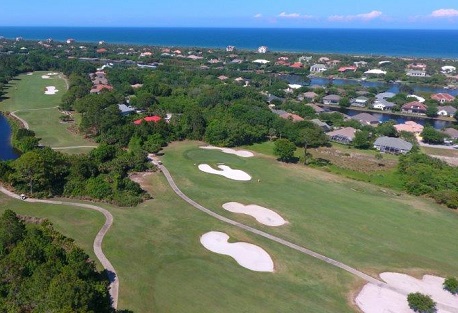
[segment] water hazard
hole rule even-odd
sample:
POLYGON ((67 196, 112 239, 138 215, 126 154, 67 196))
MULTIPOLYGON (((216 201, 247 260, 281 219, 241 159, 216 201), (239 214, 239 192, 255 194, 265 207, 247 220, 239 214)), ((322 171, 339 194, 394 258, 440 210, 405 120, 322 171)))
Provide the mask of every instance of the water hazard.
POLYGON ((8 160, 15 159, 19 156, 18 153, 16 153, 11 145, 11 130, 10 126, 7 121, 7 120, 4 116, 0 114, 0 160, 8 160))

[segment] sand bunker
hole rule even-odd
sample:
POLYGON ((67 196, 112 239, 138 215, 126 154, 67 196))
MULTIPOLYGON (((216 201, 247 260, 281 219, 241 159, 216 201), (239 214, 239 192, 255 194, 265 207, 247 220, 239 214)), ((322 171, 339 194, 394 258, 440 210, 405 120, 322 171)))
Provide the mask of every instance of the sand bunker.
POLYGON ((42 75, 42 77, 41 75, 42 79, 48 79, 52 78, 48 75, 42 75))
POLYGON ((198 167, 201 171, 212 174, 220 175, 233 180, 243 181, 247 181, 251 180, 251 176, 249 175, 245 172, 241 170, 236 170, 232 169, 228 166, 222 165, 218 165, 218 168, 222 169, 221 170, 217 170, 213 169, 210 165, 206 164, 200 164, 198 167))
POLYGON ((30 73, 25 74, 29 76, 33 75, 33 72, 28 72, 30 73))
POLYGON ((229 148, 223 148, 212 146, 201 146, 200 148, 204 149, 213 150, 219 150, 223 152, 223 153, 232 154, 242 157, 249 158, 247 157, 252 157, 255 155, 251 152, 246 150, 236 150, 229 148))
POLYGON ((264 272, 274 272, 274 264, 269 254, 265 250, 258 246, 248 243, 242 242, 232 243, 228 243, 229 236, 223 232, 211 231, 201 236, 200 241, 205 248, 211 251, 219 254, 228 255, 235 259, 238 264, 253 271, 264 272))
POLYGON ((268 226, 279 226, 283 225, 287 222, 278 214, 272 210, 267 208, 252 204, 250 205, 244 205, 240 203, 236 202, 229 202, 222 205, 224 209, 234 213, 240 213, 249 215, 255 218, 258 222, 268 226))
POLYGON ((59 90, 57 90, 55 86, 47 86, 45 92, 43 92, 47 95, 52 95, 56 94, 59 90))
POLYGON ((51 72, 46 74, 49 76, 52 76, 57 75, 60 73, 51 72))
POLYGON ((419 292, 423 294, 430 295, 437 304, 437 313, 450 313, 458 311, 458 296, 454 296, 443 288, 444 278, 429 275, 425 275, 422 280, 417 279, 405 274, 393 273, 383 273, 379 276, 389 285, 403 292, 398 292, 369 283, 365 286, 356 298, 356 303, 361 310, 366 313, 383 313, 387 312, 406 313, 414 312, 409 308, 407 300, 407 294, 414 292, 419 292))

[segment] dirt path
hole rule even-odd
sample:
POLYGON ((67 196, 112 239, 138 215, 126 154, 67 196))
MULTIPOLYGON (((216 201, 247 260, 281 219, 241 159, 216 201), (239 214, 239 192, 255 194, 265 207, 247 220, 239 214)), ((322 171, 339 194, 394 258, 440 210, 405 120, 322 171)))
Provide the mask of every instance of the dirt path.
MULTIPOLYGON (((113 308, 117 309, 119 288, 119 281, 116 272, 112 264, 104 254, 102 248, 102 242, 104 237, 113 223, 113 217, 111 213, 105 209, 95 205, 90 204, 61 201, 47 200, 29 198, 23 201, 33 203, 42 203, 60 205, 65 205, 77 207, 94 210, 101 213, 105 216, 105 222, 104 224, 97 234, 93 244, 94 253, 106 271, 110 282, 110 294, 113 308)), ((10 197, 20 200, 20 196, 6 189, 2 186, 0 186, 0 191, 10 197)))
POLYGON ((54 150, 61 150, 70 149, 87 148, 97 148, 97 146, 93 145, 88 145, 86 146, 75 146, 59 147, 50 147, 54 150))

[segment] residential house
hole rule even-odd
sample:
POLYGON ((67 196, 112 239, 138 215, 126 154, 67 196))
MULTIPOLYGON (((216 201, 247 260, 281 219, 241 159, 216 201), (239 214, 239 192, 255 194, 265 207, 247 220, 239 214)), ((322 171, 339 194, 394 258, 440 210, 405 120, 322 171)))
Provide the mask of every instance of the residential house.
POLYGON ((328 111, 315 104, 311 103, 305 105, 312 107, 315 111, 315 113, 319 114, 325 112, 326 112, 328 111))
POLYGON ((365 61, 356 61, 358 62, 354 62, 354 65, 359 68, 364 68, 366 67, 368 63, 365 61))
POLYGON ((458 130, 454 128, 447 128, 443 130, 443 133, 447 135, 453 140, 458 140, 458 130))
POLYGON ((286 99, 282 98, 281 98, 271 94, 270 93, 267 97, 267 101, 270 105, 273 101, 278 101, 282 102, 286 99))
POLYGON ((407 67, 409 69, 415 70, 426 71, 427 67, 427 65, 423 63, 410 63, 412 64, 408 64, 407 67))
POLYGON ((332 127, 326 123, 318 119, 312 119, 310 121, 321 128, 324 132, 328 132, 332 130, 332 127))
POLYGON ((257 50, 258 53, 266 53, 268 51, 268 47, 266 46, 260 46, 257 50))
POLYGON ((263 59, 257 59, 253 61, 253 63, 264 64, 266 64, 270 62, 270 61, 263 59))
POLYGON ((329 60, 331 61, 327 61, 326 64, 329 66, 333 67, 337 66, 342 62, 339 60, 329 60))
POLYGON ((423 115, 425 115, 427 110, 427 106, 424 104, 418 101, 414 101, 405 104, 401 107, 401 111, 404 113, 413 113, 423 115))
POLYGON ((344 144, 350 144, 353 140, 355 136, 356 130, 355 128, 350 127, 346 127, 327 133, 327 135, 330 139, 330 140, 338 142, 344 144))
POLYGON ((163 119, 159 116, 155 115, 153 116, 148 116, 141 119, 139 119, 134 121, 134 124, 139 125, 144 121, 148 123, 152 122, 157 123, 163 119))
POLYGON ((235 50, 235 46, 230 45, 226 47, 226 51, 229 52, 233 52, 235 50))
POLYGON ((394 125, 394 127, 399 134, 402 130, 403 131, 415 134, 419 134, 423 131, 424 127, 424 126, 413 121, 406 121, 405 123, 399 124, 394 125))
POLYGON ((452 117, 456 114, 457 110, 455 107, 449 105, 447 106, 438 106, 438 110, 437 114, 440 116, 447 116, 452 117))
POLYGON ((397 94, 389 92, 384 92, 386 93, 380 93, 376 95, 376 99, 373 104, 373 108, 375 109, 384 110, 392 110, 395 106, 396 108, 396 104, 385 100, 393 97, 397 94))
POLYGON ((443 66, 441 69, 441 73, 446 74, 451 74, 455 72, 456 71, 456 67, 452 66, 443 66))
POLYGON ((124 104, 118 104, 118 108, 120 111, 122 116, 123 115, 128 115, 135 112, 137 110, 131 106, 128 106, 124 104))
POLYGON ((318 96, 319 95, 314 92, 311 91, 307 92, 306 92, 302 94, 303 99, 309 101, 314 101, 318 96))
POLYGON ((323 104, 330 105, 338 105, 341 99, 342 98, 338 95, 328 95, 324 97, 323 98, 323 104))
POLYGON ((414 77, 426 77, 426 73, 425 71, 417 70, 407 70, 406 73, 407 76, 414 77))
POLYGON ((375 117, 372 115, 368 113, 361 113, 351 117, 351 119, 358 121, 362 124, 365 125, 369 125, 374 126, 379 124, 379 120, 375 117))
POLYGON ((432 95, 431 94, 431 99, 435 100, 441 103, 449 103, 454 101, 455 99, 455 97, 449 94, 445 93, 437 93, 432 95))
POLYGON ((293 68, 303 68, 303 64, 300 62, 295 62, 291 64, 290 67, 293 68))
POLYGON ((277 110, 271 109, 272 112, 280 116, 281 118, 290 120, 293 122, 297 122, 305 120, 297 114, 289 113, 283 110, 277 110))
POLYGON ((343 66, 345 67, 341 67, 337 70, 342 73, 349 71, 355 72, 357 70, 357 66, 343 66))
POLYGON ((312 73, 320 73, 326 71, 328 69, 326 65, 324 64, 315 64, 311 66, 310 71, 312 73))
POLYGON ((360 96, 352 100, 351 103, 352 106, 361 107, 365 107, 367 104, 369 100, 369 98, 362 96, 360 96))
POLYGON ((377 138, 375 142, 374 143, 374 148, 375 148, 381 152, 391 153, 396 154, 403 154, 407 153, 412 149, 413 145, 410 143, 406 141, 399 138, 389 137, 383 136, 378 138, 377 138))
POLYGON ((323 63, 325 63, 331 60, 327 57, 320 57, 318 60, 318 62, 323 63))
POLYGON ((228 79, 230 77, 228 77, 224 75, 221 75, 217 77, 220 81, 223 81, 228 79))
POLYGON ((91 90, 90 91, 91 94, 95 94, 94 93, 98 94, 103 90, 108 90, 110 91, 114 88, 110 85, 100 84, 93 86, 91 90))

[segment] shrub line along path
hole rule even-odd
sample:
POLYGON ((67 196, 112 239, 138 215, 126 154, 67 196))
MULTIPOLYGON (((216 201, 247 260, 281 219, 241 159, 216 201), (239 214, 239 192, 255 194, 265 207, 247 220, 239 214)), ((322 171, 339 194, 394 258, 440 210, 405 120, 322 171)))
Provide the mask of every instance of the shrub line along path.
MULTIPOLYGON (((104 224, 95 237, 93 245, 93 249, 96 256, 106 271, 110 282, 110 290, 109 290, 113 308, 117 309, 119 288, 119 282, 116 271, 111 263, 104 254, 102 248, 102 242, 104 237, 113 223, 113 215, 107 210, 98 206, 90 204, 80 203, 62 201, 46 200, 29 198, 24 200, 24 201, 32 203, 41 203, 72 206, 94 210, 102 213, 105 217, 105 222, 104 224)), ((0 185, 0 192, 1 192, 10 197, 21 200, 20 196, 8 190, 0 185)))
MULTIPOLYGON (((350 266, 338 261, 286 240, 249 226, 225 217, 216 213, 209 209, 204 207, 188 197, 177 186, 170 173, 165 166, 156 162, 152 162, 159 168, 166 178, 169 184, 175 193, 186 202, 195 208, 223 222, 234 226, 273 241, 290 248, 325 262, 331 265, 342 269, 364 280, 381 288, 385 288, 406 296, 409 292, 389 285, 386 283, 360 271, 350 266)), ((457 309, 441 303, 437 303, 437 308, 446 310, 452 313, 458 313, 457 309)))

